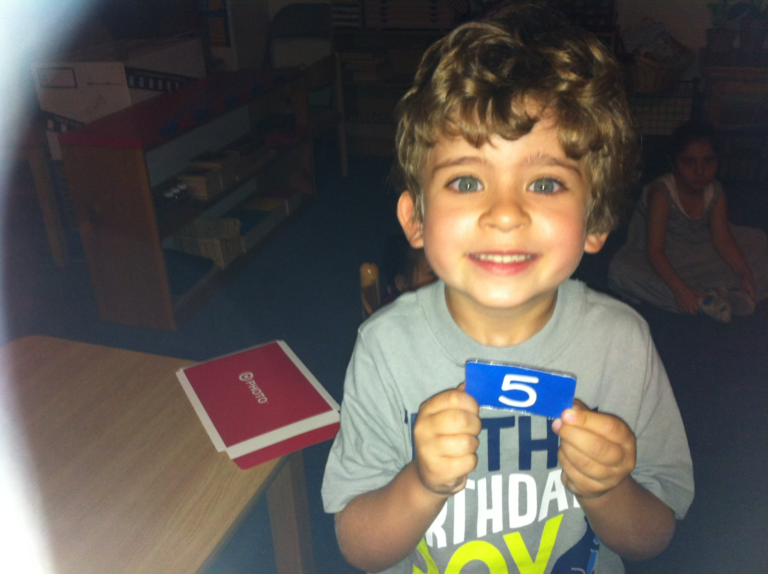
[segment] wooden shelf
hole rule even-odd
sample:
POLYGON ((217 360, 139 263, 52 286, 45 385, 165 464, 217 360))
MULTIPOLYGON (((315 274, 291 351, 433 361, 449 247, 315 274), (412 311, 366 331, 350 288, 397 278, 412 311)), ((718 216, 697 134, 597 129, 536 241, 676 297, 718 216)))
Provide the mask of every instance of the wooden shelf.
POLYGON ((183 293, 172 293, 163 241, 180 228, 203 214, 228 211, 242 201, 284 180, 299 179, 297 187, 306 197, 314 194, 314 175, 311 138, 306 135, 296 143, 279 148, 269 157, 240 174, 238 183, 212 201, 191 201, 159 219, 154 200, 153 189, 185 168, 189 161, 203 152, 220 150, 250 132, 266 115, 292 113, 298 126, 308 126, 308 106, 303 74, 298 69, 267 72, 249 71, 219 74, 108 116, 61 137, 63 159, 100 317, 104 320, 134 326, 162 329, 176 329, 182 317, 208 295, 223 277, 220 269, 203 270, 202 277, 183 293))
MULTIPOLYGON (((269 154, 257 162, 242 169, 238 175, 236 183, 213 200, 207 201, 192 200, 188 203, 180 207, 168 216, 158 220, 159 228, 159 233, 161 240, 171 236, 176 230, 209 211, 215 206, 225 202, 232 195, 237 193, 242 187, 253 179, 297 150, 301 150, 306 144, 306 139, 296 144, 287 145, 282 147, 269 149, 269 154)), ((247 193, 243 195, 252 195, 247 193)))

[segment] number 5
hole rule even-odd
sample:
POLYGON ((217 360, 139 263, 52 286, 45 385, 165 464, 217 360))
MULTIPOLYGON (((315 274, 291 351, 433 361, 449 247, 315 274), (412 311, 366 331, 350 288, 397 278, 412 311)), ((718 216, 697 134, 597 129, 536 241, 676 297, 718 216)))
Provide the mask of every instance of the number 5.
POLYGON ((537 399, 537 394, 535 389, 524 383, 535 384, 539 382, 539 378, 531 376, 507 374, 502 381, 501 391, 511 391, 515 390, 525 392, 528 396, 527 400, 517 401, 513 400, 501 395, 498 400, 505 405, 515 408, 524 408, 529 407, 535 403, 537 399))

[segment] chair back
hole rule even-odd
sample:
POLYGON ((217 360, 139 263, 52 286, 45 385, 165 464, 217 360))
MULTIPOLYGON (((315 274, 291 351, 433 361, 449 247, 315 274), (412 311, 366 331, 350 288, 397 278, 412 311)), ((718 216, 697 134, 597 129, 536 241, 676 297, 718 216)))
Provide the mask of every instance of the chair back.
POLYGON ((330 39, 331 33, 331 9, 329 3, 293 3, 285 6, 276 13, 271 22, 270 35, 272 39, 303 38, 311 38, 330 39))
POLYGON ((330 54, 311 64, 306 67, 305 72, 306 83, 308 91, 319 89, 333 84, 337 74, 337 59, 336 54, 330 54))
POLYGON ((379 270, 377 265, 373 263, 363 263, 360 268, 361 300, 362 298, 362 318, 365 319, 374 313, 381 305, 379 275, 379 270))
POLYGON ((286 5, 276 13, 270 24, 268 51, 270 60, 269 64, 274 68, 304 65, 309 65, 331 53, 331 38, 332 32, 330 3, 295 3, 286 5))
POLYGON ((276 13, 270 24, 268 51, 269 65, 274 68, 287 67, 304 67, 307 86, 307 96, 310 109, 309 126, 312 137, 336 127, 342 174, 348 175, 348 163, 340 59, 338 54, 332 52, 332 31, 331 8, 329 3, 312 3, 301 2, 286 5, 276 13))

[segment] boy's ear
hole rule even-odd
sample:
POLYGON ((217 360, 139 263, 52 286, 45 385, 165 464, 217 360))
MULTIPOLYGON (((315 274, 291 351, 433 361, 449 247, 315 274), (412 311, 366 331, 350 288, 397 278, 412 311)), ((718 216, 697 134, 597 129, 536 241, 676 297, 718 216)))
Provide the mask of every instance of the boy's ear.
POLYGON ((423 237, 423 223, 414 218, 414 210, 415 206, 413 197, 409 191, 404 191, 400 196, 397 207, 397 213, 398 219, 409 242, 413 248, 422 248, 424 244, 423 237))
POLYGON ((604 245, 606 241, 608 236, 608 231, 603 233, 598 233, 588 234, 585 240, 584 251, 590 254, 594 254, 600 251, 604 245))

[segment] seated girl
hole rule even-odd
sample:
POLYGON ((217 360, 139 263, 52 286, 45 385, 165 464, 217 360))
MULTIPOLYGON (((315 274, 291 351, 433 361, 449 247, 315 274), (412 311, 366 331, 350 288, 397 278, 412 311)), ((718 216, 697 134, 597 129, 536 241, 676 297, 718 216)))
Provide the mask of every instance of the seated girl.
POLYGON ((673 172, 658 178, 645 187, 630 224, 627 244, 616 253, 609 267, 609 284, 618 294, 633 302, 644 301, 666 310, 692 314, 702 311, 723 322, 729 322, 732 314, 747 315, 754 311, 756 302, 768 297, 768 239, 763 231, 729 224, 726 198, 720 183, 715 179, 718 165, 716 132, 710 125, 700 122, 691 122, 678 127, 671 136, 669 158, 673 172))

